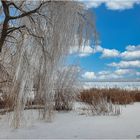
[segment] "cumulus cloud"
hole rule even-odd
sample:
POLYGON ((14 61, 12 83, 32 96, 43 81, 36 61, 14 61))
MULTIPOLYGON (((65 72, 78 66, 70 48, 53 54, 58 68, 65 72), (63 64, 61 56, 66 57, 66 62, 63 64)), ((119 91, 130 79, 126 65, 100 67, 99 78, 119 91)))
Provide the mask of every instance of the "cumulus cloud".
POLYGON ((97 76, 98 80, 108 80, 115 79, 122 78, 122 75, 120 75, 115 72, 111 71, 101 71, 97 73, 97 76))
POLYGON ((103 49, 100 45, 96 45, 98 46, 95 46, 94 51, 94 53, 101 52, 103 51, 103 49))
POLYGON ((96 80, 109 80, 118 79, 123 77, 124 76, 113 71, 99 71, 96 75, 96 80))
POLYGON ((131 72, 133 72, 133 70, 129 69, 117 69, 114 73, 118 75, 123 75, 127 74, 131 72))
POLYGON ((140 60, 135 60, 133 61, 121 61, 118 63, 114 62, 107 65, 109 66, 122 68, 131 68, 129 67, 136 68, 140 68, 140 60))
POLYGON ((118 79, 124 77, 122 75, 118 75, 114 73, 109 73, 111 74, 101 75, 97 78, 100 80, 109 80, 118 79))
POLYGON ((120 56, 120 52, 118 50, 114 49, 110 49, 104 48, 98 45, 99 46, 95 46, 94 48, 89 47, 91 46, 86 46, 80 49, 79 52, 79 56, 84 57, 84 56, 88 56, 92 54, 98 53, 102 53, 101 57, 103 58, 107 58, 118 57, 120 56))
MULTIPOLYGON (((75 52, 78 56, 82 57, 86 57, 96 53, 101 53, 101 58, 117 58, 117 57, 122 59, 125 60, 139 60, 140 58, 140 45, 134 46, 136 45, 129 45, 127 46, 125 51, 123 52, 121 52, 115 49, 110 49, 104 48, 99 45, 92 48, 90 45, 85 45, 87 46, 84 46, 79 49, 78 46, 74 47, 73 46, 70 50, 70 54, 74 54, 75 52)), ((111 65, 115 65, 114 63, 111 65)), ((126 61, 125 65, 127 63, 126 61)))
POLYGON ((135 60, 140 59, 140 45, 134 46, 136 45, 129 45, 126 47, 126 51, 122 52, 119 52, 119 51, 115 49, 111 49, 103 48, 100 46, 99 45, 97 49, 95 49, 94 53, 99 52, 101 52, 102 53, 101 58, 114 58, 112 57, 116 58, 114 57, 119 57, 126 60, 135 60))
POLYGON ((115 49, 111 49, 103 48, 100 46, 100 48, 97 48, 101 50, 97 51, 95 52, 101 52, 102 53, 101 58, 106 58, 119 57, 123 59, 130 60, 139 59, 140 57, 140 45, 136 46, 132 45, 130 45, 126 47, 126 51, 122 52, 119 52, 119 51, 115 49))
POLYGON ((86 72, 81 76, 87 80, 93 80, 97 77, 96 76, 94 72, 86 72))
POLYGON ((126 1, 118 0, 93 0, 89 1, 83 0, 78 0, 84 2, 87 6, 88 8, 92 8, 92 7, 96 8, 100 6, 102 4, 106 4, 104 5, 108 8, 106 9, 115 10, 122 10, 129 9, 133 8, 135 4, 140 4, 140 0, 124 0, 126 1))
POLYGON ((77 47, 79 46, 71 47, 70 52, 70 54, 78 54, 78 56, 82 57, 86 57, 92 55, 90 54, 94 54, 98 52, 102 52, 103 50, 103 48, 102 47, 98 45, 93 48, 89 45, 85 45, 87 46, 83 46, 80 48, 77 47))
POLYGON ((88 56, 92 54, 99 53, 100 52, 101 54, 104 50, 104 48, 103 48, 99 45, 98 45, 93 48, 89 46, 85 46, 84 48, 84 45, 81 49, 80 48, 78 52, 80 57, 84 57, 88 56))
POLYGON ((76 53, 77 54, 81 57, 85 57, 91 55, 93 52, 94 54, 94 49, 88 45, 87 46, 83 46, 80 48, 77 47, 79 46, 71 47, 70 52, 70 54, 75 54, 76 53))
POLYGON ((125 49, 125 51, 123 52, 119 52, 118 50, 114 49, 110 49, 104 48, 100 46, 96 46, 95 48, 91 48, 90 46, 86 46, 84 49, 80 50, 80 52, 79 56, 87 56, 96 53, 101 53, 101 58, 110 58, 115 57, 121 58, 121 61, 119 62, 113 62, 109 64, 107 64, 108 66, 115 67, 115 70, 111 71, 101 71, 94 73, 96 72, 88 72, 88 71, 83 74, 82 77, 87 80, 91 81, 102 80, 100 81, 112 80, 118 80, 137 77, 140 76, 140 72, 138 70, 140 67, 140 59, 139 61, 140 55, 140 45, 134 46, 136 45, 128 45, 125 49))
POLYGON ((119 72, 114 71, 116 72, 112 71, 100 71, 96 73, 92 72, 85 72, 84 75, 82 75, 85 79, 90 80, 109 80, 121 78, 123 77, 123 72, 122 74, 118 74, 119 72))
POLYGON ((133 59, 140 59, 140 45, 136 46, 132 45, 130 45, 126 47, 126 51, 122 52, 120 56, 122 57, 122 59, 132 60, 133 59))
POLYGON ((121 52, 121 57, 124 59, 132 60, 133 59, 139 59, 140 57, 140 50, 138 51, 131 51, 133 52, 129 51, 126 51, 122 53, 121 52))
POLYGON ((101 57, 105 57, 103 58, 108 57, 119 57, 120 52, 118 50, 114 49, 103 49, 101 57))
POLYGON ((93 48, 92 48, 89 46, 84 46, 86 47, 82 47, 79 51, 79 56, 82 57, 89 56, 90 55, 94 52, 93 48))
POLYGON ((139 4, 140 2, 139 0, 128 0, 130 1, 126 0, 128 1, 116 0, 108 1, 110 0, 106 1, 106 3, 105 4, 108 9, 113 10, 122 10, 129 9, 133 8, 135 4, 139 4))
POLYGON ((117 69, 113 71, 105 71, 97 72, 99 73, 95 76, 98 77, 95 79, 104 80, 115 80, 113 79, 118 80, 119 78, 119 80, 123 79, 123 80, 128 78, 132 78, 133 77, 134 78, 136 76, 140 76, 140 72, 135 69, 119 68, 121 69, 117 69))
MULTIPOLYGON (((88 8, 92 8, 92 7, 96 8, 99 7, 102 3, 102 1, 97 0, 99 1, 90 0, 92 1, 87 1, 85 2, 88 8)), ((80 0, 83 1, 85 0, 80 0)))
POLYGON ((99 70, 98 75, 106 75, 110 74, 110 71, 100 71, 99 70))
POLYGON ((102 48, 102 47, 98 45, 99 46, 96 46, 93 48, 89 46, 82 47, 81 50, 80 48, 78 52, 80 57, 84 57, 88 56, 92 54, 98 53, 102 53, 101 57, 104 58, 106 58, 119 57, 120 53, 118 50, 114 49, 110 49, 102 48))
POLYGON ((85 72, 82 76, 85 80, 90 81, 106 81, 110 80, 108 81, 115 80, 119 80, 123 79, 123 80, 128 78, 129 76, 129 78, 135 76, 140 76, 140 72, 134 69, 121 68, 111 71, 106 70, 108 71, 101 71, 94 73, 96 72, 90 72, 92 71, 88 72, 85 72))
POLYGON ((134 46, 136 45, 128 45, 126 48, 127 51, 133 51, 140 50, 140 45, 134 46))

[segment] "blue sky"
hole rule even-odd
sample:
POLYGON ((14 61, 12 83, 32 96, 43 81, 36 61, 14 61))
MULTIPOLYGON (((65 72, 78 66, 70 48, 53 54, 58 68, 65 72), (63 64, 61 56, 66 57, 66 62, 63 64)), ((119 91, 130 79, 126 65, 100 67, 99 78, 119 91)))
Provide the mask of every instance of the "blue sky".
POLYGON ((82 77, 88 81, 100 80, 125 79, 132 80, 140 79, 140 15, 139 17, 140 11, 140 0, 119 1, 121 0, 102 0, 94 1, 96 0, 87 2, 84 3, 88 5, 89 10, 94 13, 95 13, 96 17, 96 28, 99 33, 100 45, 94 48, 91 46, 87 46, 81 50, 77 55, 71 58, 71 62, 77 58, 80 66, 83 70, 82 77))
POLYGON ((68 60, 69 63, 77 62, 82 70, 81 76, 85 81, 104 80, 110 80, 117 79, 121 80, 124 79, 131 80, 135 80, 140 79, 140 0, 94 0, 90 1, 84 0, 78 0, 83 2, 87 5, 87 9, 94 13, 96 17, 96 27, 99 34, 100 45, 96 46, 97 47, 88 45, 81 49, 78 54, 69 56, 71 57, 68 60))

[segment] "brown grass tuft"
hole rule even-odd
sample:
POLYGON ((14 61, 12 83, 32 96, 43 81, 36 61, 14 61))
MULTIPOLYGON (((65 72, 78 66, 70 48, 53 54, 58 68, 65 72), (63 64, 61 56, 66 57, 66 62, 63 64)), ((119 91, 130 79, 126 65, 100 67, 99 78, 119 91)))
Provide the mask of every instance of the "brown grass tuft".
POLYGON ((94 88, 87 90, 83 90, 80 94, 79 96, 78 94, 78 99, 83 102, 89 103, 90 104, 94 101, 95 103, 99 101, 99 100, 102 95, 102 98, 107 98, 107 101, 110 102, 110 101, 114 104, 121 104, 121 105, 125 104, 129 104, 135 102, 140 102, 140 91, 136 90, 129 91, 127 90, 115 88, 109 89, 99 89, 94 88))

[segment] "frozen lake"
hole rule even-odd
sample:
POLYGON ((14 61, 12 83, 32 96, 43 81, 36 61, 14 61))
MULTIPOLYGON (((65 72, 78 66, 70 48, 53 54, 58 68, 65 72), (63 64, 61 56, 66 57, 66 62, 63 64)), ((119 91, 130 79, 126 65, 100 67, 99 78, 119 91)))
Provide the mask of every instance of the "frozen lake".
POLYGON ((127 89, 131 90, 136 89, 140 90, 140 82, 86 82, 84 86, 85 89, 92 88, 116 88, 127 89))

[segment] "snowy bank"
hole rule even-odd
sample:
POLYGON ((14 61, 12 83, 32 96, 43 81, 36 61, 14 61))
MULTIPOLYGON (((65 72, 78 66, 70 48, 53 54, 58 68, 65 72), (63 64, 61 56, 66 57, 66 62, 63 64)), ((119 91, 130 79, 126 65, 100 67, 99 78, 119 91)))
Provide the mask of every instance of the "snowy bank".
POLYGON ((43 121, 37 120, 37 111, 25 111, 26 113, 27 125, 15 130, 11 128, 10 129, 7 122, 6 116, 0 116, 0 138, 15 138, 13 139, 20 138, 35 138, 33 139, 42 138, 52 138, 67 139, 72 138, 70 139, 76 138, 80 139, 81 138, 88 139, 90 138, 95 139, 99 138, 110 139, 119 139, 117 138, 124 139, 133 139, 139 136, 140 134, 140 103, 136 103, 132 105, 123 106, 122 109, 122 114, 119 116, 94 116, 80 115, 78 110, 80 109, 81 105, 76 105, 74 110, 70 112, 59 112, 55 114, 54 120, 50 123, 45 122, 43 121), (32 113, 32 117, 27 117, 29 113, 32 113))

